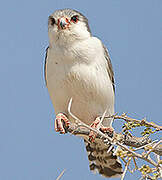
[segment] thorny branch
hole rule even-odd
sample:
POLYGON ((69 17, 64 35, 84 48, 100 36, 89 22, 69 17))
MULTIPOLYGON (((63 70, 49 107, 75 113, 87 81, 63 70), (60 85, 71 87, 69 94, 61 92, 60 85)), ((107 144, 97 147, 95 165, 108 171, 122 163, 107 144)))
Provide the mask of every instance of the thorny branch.
MULTIPOLYGON (((138 168, 141 172, 143 178, 147 176, 147 173, 151 173, 156 172, 152 179, 156 179, 160 177, 161 177, 161 173, 162 169, 161 164, 161 160, 157 161, 157 162, 150 157, 150 153, 154 152, 158 157, 162 155, 162 140, 155 141, 151 142, 152 140, 147 136, 139 137, 135 137, 131 135, 128 133, 122 134, 121 132, 120 134, 114 133, 112 138, 108 134, 102 133, 99 129, 101 128, 95 129, 89 126, 81 121, 71 112, 72 99, 71 97, 68 107, 68 111, 69 115, 73 117, 75 121, 75 123, 71 124, 70 125, 66 130, 67 132, 84 137, 88 137, 90 131, 92 131, 96 133, 97 134, 96 138, 103 140, 104 144, 110 143, 113 145, 117 145, 120 149, 117 153, 120 158, 125 162, 125 170, 122 178, 123 180, 132 158, 135 166, 135 169, 137 169, 137 164, 135 159, 141 159, 151 164, 155 168, 151 168, 147 165, 144 165, 140 168, 138 168), (141 150, 141 149, 145 149, 143 153, 139 153, 135 152, 141 150)), ((162 130, 162 126, 160 126, 152 122, 149 122, 145 120, 147 119, 138 120, 128 117, 125 113, 120 116, 116 114, 111 116, 105 116, 106 112, 106 109, 105 111, 101 118, 101 121, 105 118, 121 119, 127 122, 129 127, 130 123, 131 125, 127 130, 127 126, 125 126, 127 131, 130 127, 136 127, 142 126, 147 127, 151 127, 157 129, 154 131, 160 131, 162 130), (132 125, 131 123, 133 123, 133 126, 132 125)), ((148 176, 151 177, 153 176, 148 176)))
POLYGON ((160 126, 154 123, 155 122, 150 122, 146 121, 146 118, 144 118, 141 120, 134 119, 127 116, 126 113, 124 113, 120 116, 116 115, 111 116, 115 119, 122 119, 127 122, 133 122, 137 124, 141 124, 139 125, 149 127, 153 127, 158 131, 162 131, 162 126, 160 126))

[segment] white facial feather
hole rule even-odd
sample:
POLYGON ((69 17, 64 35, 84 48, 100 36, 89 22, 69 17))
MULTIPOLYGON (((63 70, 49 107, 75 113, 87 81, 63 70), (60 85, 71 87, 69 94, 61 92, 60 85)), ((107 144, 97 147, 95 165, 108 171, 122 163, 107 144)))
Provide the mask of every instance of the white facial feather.
POLYGON ((51 17, 55 19, 55 24, 48 24, 48 30, 50 45, 53 46, 57 44, 59 46, 65 46, 75 42, 76 41, 85 39, 91 36, 91 35, 88 24, 88 20, 80 13, 76 11, 72 11, 68 9, 64 10, 66 11, 57 11, 50 16, 49 19, 51 18, 51 17), (69 21, 69 25, 67 29, 60 30, 58 27, 59 19, 59 18, 64 17, 69 21), (73 22, 72 23, 71 18, 76 15, 78 16, 78 22, 73 22))

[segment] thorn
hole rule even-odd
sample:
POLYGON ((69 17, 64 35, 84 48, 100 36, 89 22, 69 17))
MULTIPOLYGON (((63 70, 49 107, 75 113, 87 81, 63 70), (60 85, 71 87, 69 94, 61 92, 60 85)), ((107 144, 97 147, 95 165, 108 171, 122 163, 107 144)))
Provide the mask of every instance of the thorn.
POLYGON ((60 180, 60 179, 63 175, 66 169, 65 168, 57 178, 56 180, 60 180))

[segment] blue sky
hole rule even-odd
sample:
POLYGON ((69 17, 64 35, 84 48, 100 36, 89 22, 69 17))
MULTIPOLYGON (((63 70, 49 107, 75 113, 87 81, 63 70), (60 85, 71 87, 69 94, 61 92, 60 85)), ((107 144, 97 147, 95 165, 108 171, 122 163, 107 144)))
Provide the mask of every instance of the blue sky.
MULTIPOLYGON (((132 117, 139 118, 147 117, 149 121, 154 121, 160 124, 162 101, 162 21, 162 0, 104 0, 100 1, 72 0, 41 0, 37 1, 29 0, 25 1, 19 0, 11 1, 7 0, 0 3, 0 45, 1 57, 0 80, 1 84, 0 97, 0 174, 0 180, 54 180, 60 173, 63 169, 67 169, 62 179, 95 180, 104 179, 97 175, 93 175, 88 168, 88 162, 84 146, 82 140, 76 137, 68 135, 59 135, 54 130, 54 111, 44 82, 43 69, 45 50, 48 45, 47 22, 48 16, 56 10, 63 8, 73 8, 83 13, 88 18, 93 35, 99 37, 109 49, 110 54, 115 73, 116 85, 116 112, 128 112, 132 117)), ((116 129, 120 129, 121 124, 116 124, 116 129)), ((130 179, 137 179, 137 173, 130 179)), ((126 179, 131 178, 128 174, 126 179)))

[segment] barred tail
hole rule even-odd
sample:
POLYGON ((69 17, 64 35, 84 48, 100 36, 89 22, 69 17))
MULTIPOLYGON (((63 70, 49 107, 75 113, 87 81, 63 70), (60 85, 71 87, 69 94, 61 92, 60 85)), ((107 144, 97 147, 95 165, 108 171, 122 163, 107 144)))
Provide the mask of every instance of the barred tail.
POLYGON ((87 154, 88 152, 89 166, 91 171, 96 172, 97 172, 103 176, 108 178, 112 177, 116 177, 120 176, 123 172, 122 165, 117 156, 113 154, 113 149, 109 150, 111 151, 109 153, 108 150, 111 145, 110 146, 106 145, 100 140, 99 142, 95 142, 91 143, 85 140, 84 141, 86 146, 87 154))

